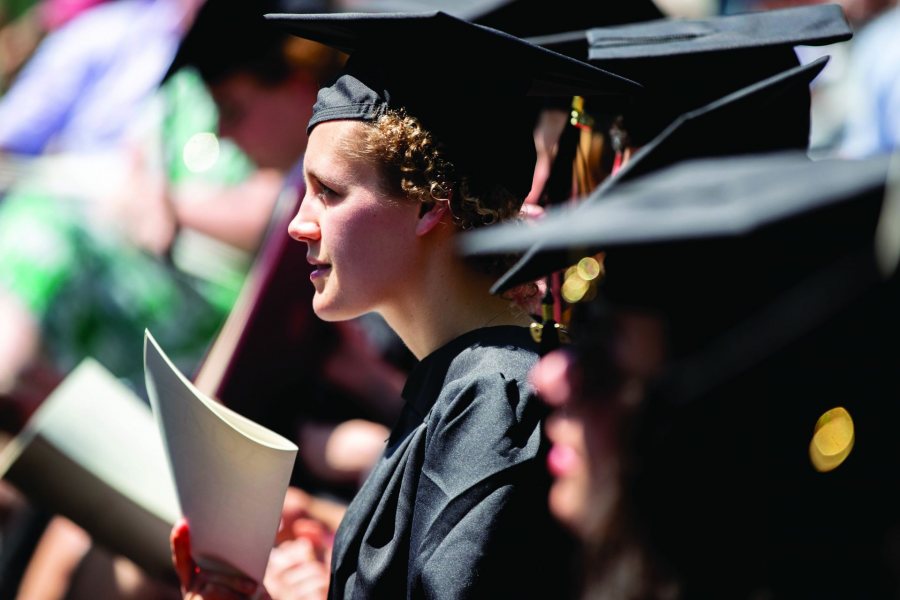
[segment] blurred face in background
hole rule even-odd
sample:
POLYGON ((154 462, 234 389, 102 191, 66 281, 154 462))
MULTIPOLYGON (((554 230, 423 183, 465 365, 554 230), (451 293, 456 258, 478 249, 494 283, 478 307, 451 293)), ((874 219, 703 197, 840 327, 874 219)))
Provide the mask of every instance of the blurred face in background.
POLYGON ((544 357, 532 372, 533 383, 545 402, 553 409, 545 421, 545 431, 552 445, 547 458, 547 467, 554 479, 548 499, 551 511, 562 524, 582 539, 587 539, 611 510, 618 495, 618 442, 615 431, 618 421, 613 402, 605 398, 585 398, 582 383, 582 367, 569 351, 557 351, 544 357))
POLYGON ((307 138, 306 128, 318 88, 309 76, 301 72, 296 72, 281 82, 267 85, 249 73, 236 73, 211 86, 211 92, 219 111, 219 128, 221 136, 232 139, 260 168, 272 168, 286 172, 299 160, 306 148, 307 138))
POLYGON ((548 498, 551 511, 561 523, 584 540, 601 539, 610 526, 621 497, 620 478, 623 466, 623 429, 630 415, 643 399, 645 383, 659 372, 663 364, 665 353, 662 322, 654 317, 632 312, 623 312, 618 316, 611 353, 605 360, 612 360, 619 375, 616 385, 596 387, 583 376, 598 366, 569 349, 553 352, 542 359, 532 373, 532 380, 538 392, 552 411, 545 422, 546 433, 552 445, 548 458, 548 469, 555 479, 548 498))

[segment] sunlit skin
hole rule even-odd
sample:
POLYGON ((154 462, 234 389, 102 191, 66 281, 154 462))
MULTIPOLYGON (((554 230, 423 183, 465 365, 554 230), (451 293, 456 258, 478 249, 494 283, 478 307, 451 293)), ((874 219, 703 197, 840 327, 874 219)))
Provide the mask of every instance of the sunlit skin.
POLYGON ((313 309, 320 318, 329 321, 348 320, 369 312, 378 312, 417 357, 421 358, 459 335, 486 325, 529 325, 529 316, 512 308, 507 300, 490 295, 489 289, 495 277, 474 273, 456 254, 457 227, 453 224, 446 202, 436 202, 422 214, 421 205, 405 197, 396 197, 387 192, 375 166, 348 154, 347 147, 366 125, 355 121, 331 121, 317 125, 311 133, 304 165, 307 192, 297 215, 288 228, 291 237, 308 245, 307 259, 316 267, 310 278, 315 288, 313 309))
POLYGON ((316 290, 312 306, 319 317, 328 321, 348 320, 370 311, 387 309, 409 293, 406 282, 423 271, 425 266, 416 230, 418 223, 418 205, 399 198, 388 198, 382 191, 383 184, 375 165, 348 156, 343 147, 366 125, 352 121, 338 121, 320 124, 311 133, 304 169, 307 189, 298 214, 289 227, 290 236, 308 245, 307 259, 315 268, 310 278, 316 290))

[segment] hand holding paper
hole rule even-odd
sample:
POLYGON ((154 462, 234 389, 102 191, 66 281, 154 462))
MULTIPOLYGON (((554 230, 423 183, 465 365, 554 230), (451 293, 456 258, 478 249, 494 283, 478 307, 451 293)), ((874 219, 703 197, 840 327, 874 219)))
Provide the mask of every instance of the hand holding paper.
POLYGON ((199 567, 219 571, 234 571, 261 582, 279 523, 281 510, 297 451, 295 444, 203 395, 167 358, 150 333, 146 332, 144 349, 146 384, 152 407, 164 441, 182 512, 190 524, 192 553, 199 567))

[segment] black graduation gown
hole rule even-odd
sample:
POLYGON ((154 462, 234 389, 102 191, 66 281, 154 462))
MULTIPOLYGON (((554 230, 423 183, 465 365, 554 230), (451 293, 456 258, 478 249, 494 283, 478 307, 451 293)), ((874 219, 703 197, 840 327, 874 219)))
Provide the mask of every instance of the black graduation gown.
POLYGON ((330 598, 566 598, 571 587, 572 541, 550 517, 547 502, 549 479, 545 465, 546 445, 540 421, 547 412, 527 382, 527 375, 539 356, 527 328, 503 326, 475 330, 455 339, 425 358, 412 372, 403 391, 406 407, 388 442, 385 453, 349 507, 337 533, 333 550, 330 598))

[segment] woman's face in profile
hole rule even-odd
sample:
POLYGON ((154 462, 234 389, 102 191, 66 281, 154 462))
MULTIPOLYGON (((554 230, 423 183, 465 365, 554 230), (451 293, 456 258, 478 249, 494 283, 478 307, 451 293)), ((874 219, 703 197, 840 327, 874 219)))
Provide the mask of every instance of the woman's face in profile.
POLYGON ((415 277, 421 256, 416 234, 419 206, 403 198, 391 198, 386 195, 380 174, 373 164, 350 155, 347 151, 367 125, 356 121, 333 121, 318 124, 311 133, 304 161, 306 193, 298 213, 289 227, 290 236, 308 245, 307 259, 315 268, 310 277, 315 289, 313 308, 318 316, 327 321, 345 320, 396 305, 406 294, 404 284, 415 277))

